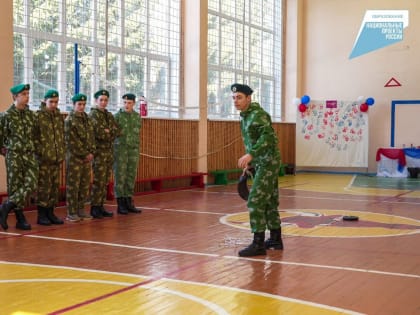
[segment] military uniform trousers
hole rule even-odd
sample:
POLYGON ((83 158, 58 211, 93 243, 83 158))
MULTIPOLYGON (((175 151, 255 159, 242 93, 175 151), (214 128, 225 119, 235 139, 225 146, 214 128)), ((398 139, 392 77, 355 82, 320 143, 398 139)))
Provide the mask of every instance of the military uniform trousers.
POLYGON ((105 201, 107 193, 107 186, 110 176, 112 170, 113 160, 113 154, 111 150, 96 150, 93 165, 93 182, 91 196, 91 206, 102 206, 105 201))
POLYGON ((67 210, 69 215, 74 215, 78 214, 79 210, 84 209, 89 193, 90 184, 91 178, 91 162, 87 162, 75 157, 71 156, 66 159, 67 164, 66 171, 66 194, 67 210))
POLYGON ((44 163, 40 162, 39 165, 38 194, 37 192, 38 202, 38 206, 48 208, 55 207, 58 201, 59 189, 59 179, 60 173, 61 163, 44 163))
POLYGON ((139 160, 139 147, 131 147, 124 145, 115 145, 114 164, 113 171, 114 169, 114 193, 117 198, 124 197, 130 197, 134 195, 135 180, 136 180, 138 164, 139 160))
POLYGON ((280 161, 276 160, 271 160, 273 161, 255 167, 256 171, 248 199, 247 205, 249 213, 251 231, 254 233, 263 232, 267 229, 272 230, 280 228, 281 223, 278 211, 279 200, 278 185, 278 174, 280 165, 280 161))
POLYGON ((33 153, 29 153, 16 152, 12 150, 8 150, 6 154, 7 187, 8 193, 8 200, 12 202, 19 208, 24 208, 28 201, 28 199, 36 190, 38 182, 38 164, 33 153))

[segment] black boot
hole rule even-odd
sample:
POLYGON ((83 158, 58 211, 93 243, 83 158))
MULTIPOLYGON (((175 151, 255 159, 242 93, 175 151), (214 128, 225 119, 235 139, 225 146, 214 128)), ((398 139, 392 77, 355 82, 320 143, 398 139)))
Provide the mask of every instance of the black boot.
POLYGON ((281 236, 281 226, 279 229, 271 230, 270 231, 270 238, 265 241, 265 247, 266 249, 270 249, 283 250, 283 244, 281 236))
POLYGON ((247 247, 239 251, 239 256, 243 257, 247 257, 261 255, 266 255, 266 250, 264 245, 265 233, 266 232, 256 232, 258 233, 254 233, 254 238, 252 243, 247 247))
POLYGON ((103 217, 100 206, 91 206, 91 210, 90 213, 93 218, 102 219, 103 217))
POLYGON ((16 215, 17 222, 16 223, 16 227, 17 229, 26 230, 31 230, 31 225, 27 222, 22 209, 15 209, 14 211, 16 215))
POLYGON ((54 207, 48 207, 47 210, 47 217, 50 221, 52 224, 61 225, 59 224, 64 224, 64 221, 57 217, 54 213, 54 207))
POLYGON ((134 213, 141 213, 142 211, 134 206, 133 202, 132 197, 125 197, 126 205, 129 212, 134 213))
POLYGON ((37 220, 37 224, 42 225, 48 226, 51 225, 51 221, 48 219, 47 214, 47 208, 41 206, 37 206, 38 216, 37 220))
POLYGON ((103 217, 111 217, 115 214, 113 212, 109 211, 106 210, 102 204, 100 207, 100 210, 103 217))
POLYGON ((124 197, 118 197, 117 200, 117 206, 118 204, 117 212, 124 215, 128 214, 128 209, 126 204, 125 199, 124 197))
POLYGON ((0 223, 3 229, 6 230, 8 229, 7 219, 9 212, 17 207, 14 203, 10 201, 7 201, 2 204, 0 215, 0 223))

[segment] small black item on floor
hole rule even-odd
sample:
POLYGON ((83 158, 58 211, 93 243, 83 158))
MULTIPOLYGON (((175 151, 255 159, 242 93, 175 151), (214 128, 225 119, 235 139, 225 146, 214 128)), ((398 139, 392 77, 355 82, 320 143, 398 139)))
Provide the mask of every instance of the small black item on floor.
POLYGON ((347 215, 343 216, 343 221, 358 221, 359 219, 359 217, 357 216, 350 215, 347 215))

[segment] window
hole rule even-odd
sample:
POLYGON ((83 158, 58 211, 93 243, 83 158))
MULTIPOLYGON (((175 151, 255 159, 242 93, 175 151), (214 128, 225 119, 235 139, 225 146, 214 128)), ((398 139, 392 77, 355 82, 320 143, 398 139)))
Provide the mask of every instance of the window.
POLYGON ((178 117, 179 106, 180 58, 180 0, 14 0, 14 78, 16 84, 24 82, 31 84, 31 106, 35 108, 39 105, 46 90, 57 89, 60 93, 60 109, 65 110, 71 109, 71 98, 77 90, 88 96, 88 107, 92 104, 93 93, 101 87, 110 90, 110 110, 116 110, 124 93, 131 92, 138 96, 145 95, 149 104, 148 112, 150 116, 178 117))
POLYGON ((232 103, 230 87, 233 82, 249 84, 254 90, 253 99, 259 102, 270 115, 277 121, 281 119, 281 75, 282 53, 281 41, 282 21, 282 1, 270 0, 208 0, 208 97, 208 118, 213 119, 238 119, 238 113, 232 103))

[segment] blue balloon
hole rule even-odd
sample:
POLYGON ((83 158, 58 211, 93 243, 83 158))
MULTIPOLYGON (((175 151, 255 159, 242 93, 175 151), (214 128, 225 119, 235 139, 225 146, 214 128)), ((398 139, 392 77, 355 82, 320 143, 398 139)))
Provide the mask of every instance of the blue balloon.
POLYGON ((308 104, 310 101, 310 97, 307 95, 305 95, 301 97, 301 100, 302 104, 308 104))
POLYGON ((370 97, 366 99, 366 104, 370 106, 373 105, 375 101, 374 100, 372 97, 370 97))

